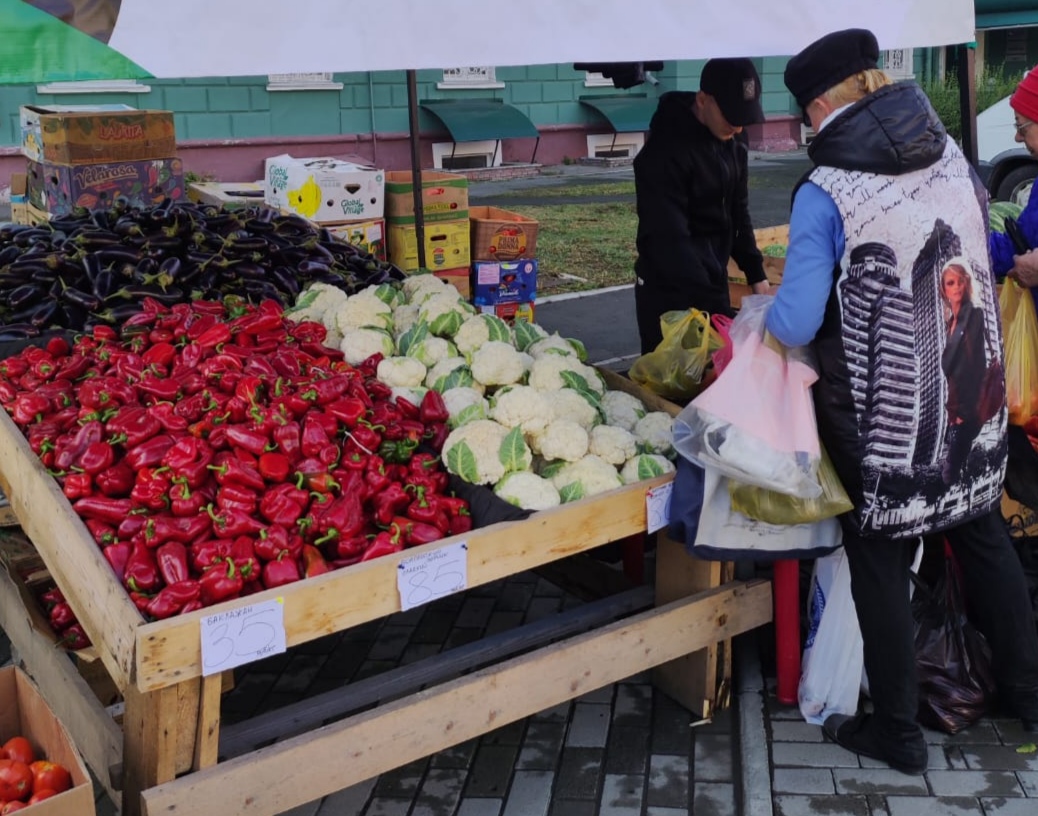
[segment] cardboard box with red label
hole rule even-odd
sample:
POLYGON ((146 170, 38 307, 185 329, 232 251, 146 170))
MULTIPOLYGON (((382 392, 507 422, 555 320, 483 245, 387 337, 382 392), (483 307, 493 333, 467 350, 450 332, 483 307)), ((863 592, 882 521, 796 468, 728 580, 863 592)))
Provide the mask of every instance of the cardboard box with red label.
MULTIPOLYGON (((425 266, 431 270, 455 269, 470 266, 470 240, 468 219, 428 223, 424 225, 425 266)), ((390 222, 388 224, 388 259, 405 272, 419 271, 416 227, 412 224, 390 222)))
MULTIPOLYGON (((422 171, 422 195, 423 217, 425 222, 448 221, 469 218, 468 180, 465 176, 435 171, 422 171)), ((409 171, 391 171, 386 173, 386 216, 390 223, 400 223, 413 224, 415 215, 413 174, 409 171)))
POLYGON ((537 270, 537 260, 525 259, 511 262, 497 262, 477 261, 473 264, 472 283, 474 303, 478 305, 494 305, 508 303, 533 302, 536 298, 537 270))
POLYGON ((374 219, 352 223, 339 225, 330 225, 325 227, 333 237, 357 247, 381 260, 386 260, 387 256, 386 245, 386 225, 384 219, 374 219))
POLYGON ((462 297, 467 301, 471 300, 471 292, 469 267, 462 267, 457 269, 441 270, 435 270, 433 273, 436 277, 454 286, 462 297))
POLYGON ((492 305, 481 305, 477 306, 480 312, 497 316, 510 325, 514 325, 516 321, 534 323, 534 302, 525 303, 511 303, 492 305))
POLYGON ((539 224, 536 220, 501 208, 486 206, 470 208, 472 255, 474 261, 511 261, 519 259, 536 257, 536 247, 539 224))
POLYGON ((169 111, 135 109, 124 104, 93 106, 22 106, 20 110, 20 124, 23 154, 32 161, 72 165, 150 160, 176 155, 176 143, 173 113, 169 111))

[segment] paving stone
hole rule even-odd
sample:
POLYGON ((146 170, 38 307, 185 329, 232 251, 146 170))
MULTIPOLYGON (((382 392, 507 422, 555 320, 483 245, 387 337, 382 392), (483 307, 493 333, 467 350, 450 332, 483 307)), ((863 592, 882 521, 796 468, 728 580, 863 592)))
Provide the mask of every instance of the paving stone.
POLYGON ((832 796, 812 796, 783 795, 774 797, 774 816, 817 816, 821 814, 828 816, 870 816, 868 803, 865 797, 836 795, 832 796))
POLYGON ((561 799, 584 800, 597 801, 599 780, 604 752, 601 748, 565 747, 562 752, 556 783, 555 796, 561 799))
POLYGON ((302 643, 292 647, 291 653, 295 655, 306 654, 318 654, 329 655, 333 653, 337 650, 344 638, 344 634, 340 632, 322 636, 313 640, 302 643))
POLYGON ((466 797, 503 797, 507 791, 513 768, 519 749, 514 746, 479 745, 468 780, 465 793, 466 797))
POLYGON ((375 797, 371 802, 365 812, 365 816, 407 816, 412 803, 411 799, 398 799, 375 797))
POLYGON ((401 665, 409 665, 434 656, 440 653, 441 650, 438 644, 424 643, 416 643, 412 642, 407 645, 402 654, 399 661, 401 665))
POLYGON ((984 812, 977 798, 964 796, 960 797, 934 797, 890 796, 887 800, 887 806, 890 816, 981 816, 984 812))
POLYGON ((694 752, 694 761, 693 768, 695 782, 731 782, 733 778, 733 766, 732 739, 727 735, 696 734, 694 752))
POLYGON ((805 722, 783 721, 776 721, 771 723, 771 737, 774 742, 824 742, 824 737, 821 727, 805 722))
POLYGON ((1014 773, 1005 771, 939 771, 927 773, 927 778, 933 793, 938 796, 968 796, 1007 797, 1023 796, 1023 790, 1014 773))
POLYGON ((1021 799, 981 798, 981 802, 986 816, 1033 816, 1036 810, 1035 801, 1021 799))
POLYGON ((653 806, 675 808, 687 808, 689 803, 689 770, 687 757, 655 754, 650 757, 650 766, 646 799, 648 805, 653 806))
POLYGON ((688 816, 689 812, 687 807, 678 808, 662 807, 655 807, 649 806, 646 811, 646 816, 688 816))
POLYGON ((528 583, 508 582, 496 596, 495 610, 502 612, 524 612, 526 608, 533 598, 535 593, 535 585, 528 583))
POLYGON ((924 738, 928 743, 953 744, 957 745, 974 744, 1000 744, 1001 739, 993 721, 980 721, 954 735, 926 728, 923 729, 924 738))
POLYGON ((540 721, 567 722, 573 705, 571 701, 564 702, 533 715, 531 719, 535 721, 540 721))
POLYGON ((614 685, 607 685, 587 692, 575 698, 575 703, 596 703, 608 705, 613 705, 614 699, 614 685))
POLYGON ((773 721, 789 720, 803 722, 803 717, 798 707, 784 704, 778 702, 772 693, 766 698, 765 708, 768 718, 773 721))
POLYGON ((527 608, 525 618, 525 623, 530 623, 547 618, 558 613, 561 606, 561 598, 555 597, 535 597, 531 602, 527 608))
POLYGON ((777 743, 772 744, 772 760, 774 766, 786 766, 836 768, 855 768, 859 766, 858 759, 855 754, 832 743, 826 742, 817 744, 807 743, 777 743))
POLYGON ((1014 719, 1012 720, 994 720, 992 723, 997 733, 1005 744, 1019 745, 1035 742, 1035 734, 1024 731, 1019 720, 1014 719))
POLYGON ((1027 797, 1038 797, 1038 772, 1018 772, 1017 777, 1027 797))
POLYGON ((605 704, 577 703, 574 708, 565 743, 566 747, 582 747, 605 748, 607 740, 611 710, 610 706, 605 704))
POLYGON ((1005 746, 976 746, 970 745, 961 747, 962 754, 971 770, 998 770, 1031 771, 1038 770, 1038 754, 1033 753, 1027 754, 1017 753, 1013 747, 1005 746))
POLYGON ((627 683, 621 683, 616 686, 616 695, 613 707, 613 727, 628 725, 633 726, 645 726, 651 721, 652 709, 652 687, 647 685, 638 685, 627 683))
MULTIPOLYGON (((961 759, 958 747, 938 744, 927 744, 928 760, 928 770, 947 770, 952 767, 949 753, 953 754, 959 763, 958 767, 966 769, 965 761, 961 759)), ((859 756, 859 761, 862 768, 879 768, 886 769, 890 767, 884 761, 863 756, 859 756)))
POLYGON ((311 654, 300 654, 294 656, 285 671, 278 678, 271 690, 276 693, 293 694, 300 696, 306 693, 311 683, 320 671, 327 659, 327 655, 311 654))
POLYGON ((871 794, 866 797, 871 816, 891 816, 887 806, 887 797, 876 794, 871 794))
POLYGON ((456 816, 500 816, 503 803, 503 799, 479 798, 465 798, 462 801, 456 816))
POLYGON ((566 731, 566 724, 561 722, 543 722, 531 721, 528 725, 517 762, 516 769, 535 770, 554 770, 557 766, 566 731))
POLYGON ((710 719, 693 723, 694 733, 696 735, 705 734, 731 734, 733 729, 733 707, 714 713, 710 719))
POLYGON ((396 667, 396 661, 383 661, 365 660, 357 671, 352 679, 354 681, 372 677, 390 670, 396 667))
POLYGON ((360 644, 352 642, 341 646, 326 659, 319 672, 319 677, 336 679, 345 682, 350 680, 365 661, 370 644, 360 644))
POLYGON ((564 590, 555 584, 542 578, 538 577, 535 587, 535 596, 540 597, 562 598, 565 594, 564 590))
POLYGON ((712 782, 702 783, 696 782, 693 787, 693 806, 692 811, 698 816, 736 816, 736 809, 735 786, 730 783, 722 783, 712 782))
POLYGON ((444 651, 466 645, 479 640, 482 635, 482 629, 455 627, 450 633, 444 642, 443 647, 444 651))
POLYGON ((445 768, 466 769, 470 767, 478 745, 478 739, 473 739, 446 749, 433 755, 430 760, 431 767, 438 768, 445 768))
POLYGON ((456 769, 431 769, 423 781, 410 816, 452 816, 456 810, 465 782, 465 771, 456 769))
POLYGON ((502 816, 545 816, 548 811, 552 786, 553 776, 550 772, 538 771, 517 771, 506 799, 502 816))
POLYGON ((659 754, 682 754, 687 755, 691 752, 692 742, 689 711, 661 693, 655 691, 652 727, 652 752, 659 754))
POLYGON ((857 769, 833 769, 833 775, 837 792, 844 794, 863 794, 880 793, 890 795, 924 795, 929 792, 924 776, 911 776, 889 768, 859 768, 857 769))
POLYGON ((835 794, 835 787, 831 770, 820 768, 775 768, 773 772, 772 789, 773 793, 802 794, 835 794))
POLYGON ((467 597, 463 604, 455 622, 455 626, 465 628, 476 628, 482 630, 486 625, 493 611, 495 601, 494 597, 467 597))
POLYGON ((640 775, 624 775, 608 774, 604 777, 600 803, 599 816, 641 816, 645 779, 640 775))
POLYGON ((966 770, 968 767, 965 759, 962 755, 961 750, 955 746, 950 746, 945 748, 945 755, 949 768, 953 770, 966 770))
POLYGON ((508 745, 519 746, 523 741, 523 736, 526 726, 526 720, 519 720, 496 729, 485 734, 480 738, 480 743, 488 745, 508 745))
POLYGON ((446 639, 454 625, 457 614, 454 610, 427 609, 421 620, 415 628, 412 638, 412 642, 441 644, 446 639))
POLYGON ((489 636, 509 631, 516 628, 522 624, 525 613, 524 611, 495 611, 490 615, 485 628, 484 635, 489 636))
POLYGON ((648 762, 651 731, 648 727, 628 727, 614 724, 610 729, 607 745, 605 769, 608 774, 645 774, 648 762))
POLYGON ((429 762, 428 757, 388 771, 379 776, 375 788, 375 797, 404 798, 411 799, 417 791, 429 762))
POLYGON ((372 793, 378 778, 372 778, 330 795, 322 800, 318 812, 318 816, 361 816, 366 804, 372 793))
POLYGON ((597 803, 593 801, 554 799, 551 803, 551 807, 549 816, 596 816, 597 807, 597 803))

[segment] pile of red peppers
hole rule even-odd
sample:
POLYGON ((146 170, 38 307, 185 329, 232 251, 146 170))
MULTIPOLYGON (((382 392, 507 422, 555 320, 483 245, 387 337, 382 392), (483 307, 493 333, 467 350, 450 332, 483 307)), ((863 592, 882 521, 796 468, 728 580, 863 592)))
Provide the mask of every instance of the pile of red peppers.
POLYGON ((429 391, 418 406, 391 396, 391 389, 375 377, 380 354, 355 367, 344 362, 342 353, 322 345, 327 330, 319 323, 286 321, 280 305, 270 300, 255 306, 235 301, 164 305, 145 298, 144 310, 127 321, 120 334, 103 325, 69 343, 59 337, 0 362, 0 402, 27 438, 29 446, 60 485, 139 610, 152 620, 166 618, 467 531, 473 526, 466 502, 450 494, 438 455, 447 434, 448 413, 438 392, 429 391))

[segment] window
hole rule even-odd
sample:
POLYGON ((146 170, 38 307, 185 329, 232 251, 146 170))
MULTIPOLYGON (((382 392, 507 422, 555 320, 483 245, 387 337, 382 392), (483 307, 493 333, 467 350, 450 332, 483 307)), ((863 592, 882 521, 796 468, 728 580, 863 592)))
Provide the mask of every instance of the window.
POLYGON ((585 72, 584 87, 614 87, 612 79, 604 77, 601 73, 595 72, 585 72))
POLYGON ((589 134, 587 138, 588 158, 597 159, 613 159, 628 158, 633 159, 644 145, 644 133, 638 132, 630 133, 600 134, 589 134))
POLYGON ((505 87, 503 82, 497 82, 495 74, 495 66, 468 66, 443 69, 443 81, 437 84, 438 89, 464 88, 479 89, 499 89, 505 87))
POLYGON ((334 81, 333 73, 293 73, 268 75, 267 91, 325 90, 340 90, 344 87, 343 83, 334 81))
POLYGON ((151 86, 141 84, 136 80, 99 80, 85 81, 53 82, 37 86, 37 92, 41 94, 75 94, 98 93, 129 93, 138 94, 150 92, 151 86))
POLYGON ((457 143, 433 143, 432 148, 434 169, 441 170, 459 170, 495 167, 501 165, 501 148, 500 141, 486 140, 482 141, 457 143))
POLYGON ((914 79, 913 63, 914 59, 914 48, 889 50, 884 52, 884 69, 894 80, 914 79))

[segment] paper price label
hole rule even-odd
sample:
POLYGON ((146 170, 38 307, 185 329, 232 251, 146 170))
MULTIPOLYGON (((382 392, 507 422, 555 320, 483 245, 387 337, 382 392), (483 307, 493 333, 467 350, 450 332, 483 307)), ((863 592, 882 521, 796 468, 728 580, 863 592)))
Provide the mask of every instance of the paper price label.
POLYGON ((669 525, 671 496, 673 491, 673 482, 669 482, 649 490, 646 495, 647 525, 647 532, 651 534, 669 525))
POLYGON ((227 670, 271 655, 286 652, 283 598, 262 603, 252 604, 205 617, 201 621, 202 674, 206 676, 227 670))
POLYGON ((467 543, 462 541, 405 559, 398 566, 397 578, 402 610, 407 610, 460 591, 467 589, 467 543))

